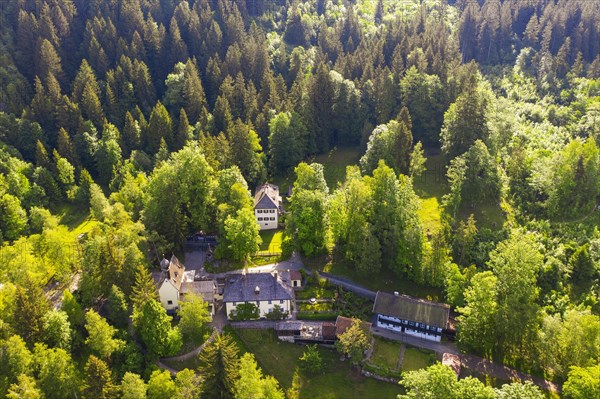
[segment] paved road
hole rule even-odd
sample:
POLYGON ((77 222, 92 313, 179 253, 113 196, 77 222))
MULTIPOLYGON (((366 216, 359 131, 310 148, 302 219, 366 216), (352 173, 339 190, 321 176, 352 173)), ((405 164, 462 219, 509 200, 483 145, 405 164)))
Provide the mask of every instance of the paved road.
POLYGON ((510 368, 501 364, 475 356, 466 354, 461 354, 460 357, 462 366, 486 375, 490 375, 499 379, 514 381, 512 380, 530 381, 534 384, 545 390, 557 393, 561 393, 561 385, 551 382, 539 377, 530 375, 510 368))
POLYGON ((343 277, 335 276, 325 272, 319 272, 320 276, 327 279, 330 282, 334 284, 342 287, 357 294, 368 298, 374 300, 376 295, 376 292, 367 289, 358 285, 343 277))
POLYGON ((405 334, 396 333, 388 330, 372 327, 371 330, 373 334, 392 340, 398 341, 416 347, 427 349, 439 353, 450 353, 460 355, 460 352, 454 343, 450 342, 435 342, 412 336, 405 334))
POLYGON ((415 337, 404 334, 395 333, 387 330, 373 327, 371 331, 376 335, 416 347, 427 349, 439 353, 451 353, 460 356, 462 366, 484 375, 489 375, 495 378, 502 380, 512 381, 516 380, 525 381, 530 381, 541 388, 553 392, 560 393, 562 389, 560 385, 529 374, 512 369, 502 364, 485 359, 477 356, 461 353, 453 342, 442 342, 438 343, 415 337))

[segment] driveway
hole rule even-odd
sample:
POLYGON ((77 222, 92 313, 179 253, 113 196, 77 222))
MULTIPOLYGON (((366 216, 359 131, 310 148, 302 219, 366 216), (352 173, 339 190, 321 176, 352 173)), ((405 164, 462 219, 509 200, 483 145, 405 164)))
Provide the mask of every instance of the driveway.
POLYGON ((562 389, 560 385, 526 373, 518 371, 496 362, 476 356, 461 353, 453 342, 435 342, 399 333, 392 332, 384 329, 373 327, 370 329, 374 335, 401 342, 416 347, 427 349, 441 354, 446 353, 450 353, 458 355, 461 360, 461 366, 477 372, 483 375, 488 375, 501 380, 510 381, 520 380, 521 381, 530 381, 534 384, 545 390, 553 392, 560 393, 562 389))

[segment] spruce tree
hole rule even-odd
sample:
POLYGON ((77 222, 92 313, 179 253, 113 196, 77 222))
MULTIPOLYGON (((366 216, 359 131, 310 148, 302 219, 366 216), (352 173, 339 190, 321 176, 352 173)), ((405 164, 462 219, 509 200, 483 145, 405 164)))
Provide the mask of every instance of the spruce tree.
POLYGON ((131 300, 135 308, 139 308, 147 301, 151 299, 158 299, 158 297, 152 276, 146 267, 142 265, 138 265, 136 271, 135 282, 132 288, 131 300))
POLYGON ((60 81, 63 76, 63 71, 60 57, 52 43, 44 38, 40 38, 38 42, 35 60, 35 72, 38 77, 45 79, 49 74, 53 74, 60 81))
POLYGON ((111 372, 107 364, 93 355, 91 355, 88 360, 85 367, 85 379, 83 383, 82 395, 83 399, 116 399, 118 391, 112 380, 111 372))
POLYGON ((146 149, 149 154, 156 154, 160 147, 160 143, 161 139, 164 139, 168 145, 173 143, 173 127, 171 118, 167 110, 159 100, 155 106, 151 113, 149 123, 146 132, 146 149))
POLYGON ((200 121, 205 121, 207 112, 207 104, 204 90, 195 61, 188 59, 185 65, 184 73, 183 92, 183 96, 185 107, 185 111, 190 122, 193 125, 200 121))
POLYGON ((19 335, 32 347, 34 343, 43 341, 44 316, 50 309, 50 304, 39 285, 27 277, 21 285, 17 286, 16 297, 16 306, 14 314, 14 324, 15 332, 19 335))
POLYGON ((206 398, 233 399, 235 383, 239 376, 239 368, 238 349, 235 343, 228 334, 220 334, 203 348, 205 349, 199 354, 199 363, 198 372, 203 379, 202 388, 202 398, 206 398))
POLYGON ((179 119, 175 141, 175 149, 178 150, 184 147, 188 140, 190 140, 192 137, 193 128, 189 125, 187 114, 184 108, 180 109, 179 119))
POLYGON ((140 140, 141 132, 140 125, 128 110, 125 115, 125 122, 121 136, 121 146, 123 153, 125 157, 129 157, 131 151, 135 150, 140 148, 140 140))

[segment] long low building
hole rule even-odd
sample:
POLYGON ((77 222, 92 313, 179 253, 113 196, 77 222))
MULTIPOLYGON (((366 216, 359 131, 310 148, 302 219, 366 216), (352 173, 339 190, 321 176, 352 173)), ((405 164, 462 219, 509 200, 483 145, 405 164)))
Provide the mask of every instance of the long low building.
POLYGON ((396 332, 410 335, 433 341, 440 342, 442 334, 448 323, 450 307, 448 305, 402 295, 396 293, 392 294, 380 291, 376 295, 373 312, 376 316, 376 326, 382 328, 396 332))

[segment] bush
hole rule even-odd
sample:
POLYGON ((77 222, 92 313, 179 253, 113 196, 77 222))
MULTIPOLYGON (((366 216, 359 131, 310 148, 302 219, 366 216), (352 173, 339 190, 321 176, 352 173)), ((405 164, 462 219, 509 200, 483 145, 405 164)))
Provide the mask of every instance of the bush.
POLYGON ((236 310, 230 312, 230 319, 235 321, 252 320, 258 319, 260 316, 260 312, 258 307, 253 303, 247 303, 243 304, 237 305, 236 310))
POLYGON ((266 314, 266 319, 271 320, 281 320, 288 317, 288 312, 284 312, 280 305, 274 305, 274 306, 273 310, 269 313, 266 314))
POLYGON ((302 356, 299 359, 300 365, 300 369, 310 375, 314 375, 320 373, 324 367, 322 358, 320 353, 318 350, 316 345, 308 345, 302 356))
POLYGON ((299 312, 296 316, 297 319, 302 320, 326 321, 333 321, 337 318, 338 314, 339 313, 315 313, 299 312))

